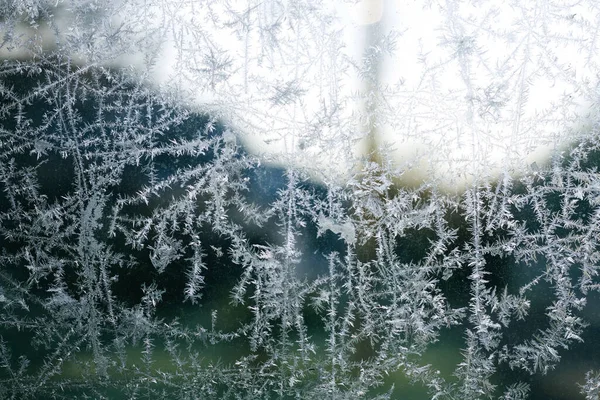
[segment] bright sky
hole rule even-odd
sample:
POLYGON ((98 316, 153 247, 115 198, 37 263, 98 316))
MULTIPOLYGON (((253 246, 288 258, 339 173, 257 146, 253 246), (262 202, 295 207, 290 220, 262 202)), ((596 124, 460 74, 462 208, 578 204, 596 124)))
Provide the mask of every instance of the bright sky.
MULTIPOLYGON (((248 73, 262 83, 284 82, 301 71, 302 91, 297 102, 274 105, 251 92, 252 108, 232 117, 232 123, 240 125, 248 147, 270 159, 297 163, 316 168, 321 173, 345 176, 357 162, 349 156, 360 157, 367 147, 359 140, 353 144, 350 152, 340 144, 344 138, 356 138, 373 128, 379 144, 392 155, 397 165, 410 165, 420 179, 436 179, 449 186, 462 185, 483 174, 496 175, 503 170, 517 172, 535 162, 541 165, 555 149, 565 145, 595 113, 597 54, 595 46, 598 11, 592 1, 562 7, 534 0, 513 4, 495 1, 467 2, 439 2, 443 7, 421 1, 364 0, 359 2, 331 2, 332 30, 341 29, 341 56, 327 52, 330 37, 308 36, 302 40, 303 51, 293 52, 297 39, 292 36, 278 43, 281 56, 261 65, 247 63, 248 73), (361 66, 366 47, 376 44, 370 36, 375 26, 382 37, 391 37, 396 44, 392 53, 381 52, 377 61, 379 68, 379 89, 375 91, 380 98, 374 109, 364 103, 370 89, 352 68, 342 69, 343 62, 361 66), (318 134, 321 140, 310 139, 308 144, 302 142, 308 126, 333 107, 339 107, 336 127, 321 123, 318 134), (314 63, 299 69, 293 57, 314 57, 314 63), (373 112, 377 116, 365 123, 373 112)), ((285 18, 288 10, 280 9, 272 18, 285 18)))

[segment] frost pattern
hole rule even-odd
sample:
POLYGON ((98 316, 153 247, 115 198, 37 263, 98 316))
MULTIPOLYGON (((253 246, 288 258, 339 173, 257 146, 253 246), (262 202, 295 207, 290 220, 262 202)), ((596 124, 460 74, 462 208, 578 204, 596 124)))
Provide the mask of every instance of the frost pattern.
MULTIPOLYGON (((416 49, 425 74, 394 84, 380 81, 381 58, 402 55, 402 32, 366 29, 367 50, 357 58, 343 47, 344 2, 294 1, 79 1, 11 0, 0 6, 3 35, 0 50, 8 58, 0 68, 0 397, 8 399, 112 398, 243 399, 282 398, 383 399, 409 396, 434 399, 525 399, 540 395, 539 378, 550 373, 598 329, 597 308, 600 265, 600 127, 596 112, 595 65, 598 12, 595 3, 518 2, 509 18, 491 2, 425 2, 421 12, 444 11, 438 54, 416 49), (429 151, 399 162, 381 138, 389 128, 409 132, 427 119, 438 125, 420 138, 429 151), (527 100, 536 78, 555 80, 564 96, 541 111, 527 100), (510 121, 513 130, 504 165, 484 162, 498 144, 493 136, 473 134, 510 121), (481 41, 485 35, 520 46, 507 63, 491 62, 481 41), (562 44, 584 55, 583 74, 550 50, 562 44), (555 148, 547 163, 531 163, 527 155, 538 140, 555 148), (441 180, 461 170, 472 177, 463 189, 448 192, 441 180), (458 140, 463 146, 486 148, 484 152, 451 154, 444 143, 458 140), (573 125, 576 100, 588 106, 585 123, 573 125), (475 22, 469 11, 476 4, 488 11, 475 22), (445 342, 455 349, 444 361, 437 355, 445 342), (346 75, 360 78, 354 89, 342 86, 346 75), (481 82, 479 68, 487 69, 495 84, 481 82), (417 164, 428 177, 406 178, 417 164), (570 145, 558 139, 569 130, 577 134, 570 145), (266 147, 253 147, 247 137, 260 136, 266 147), (511 147, 521 140, 529 143, 523 155, 511 147), (501 18, 520 22, 503 32, 501 18), (466 111, 466 123, 445 120, 466 111), (460 83, 442 91, 437 80, 460 83), (434 172, 436 165, 449 165, 444 173, 434 172)), ((566 381, 590 399, 597 395, 598 377, 587 369, 566 381)))
POLYGON ((586 400, 597 399, 600 395, 600 375, 599 375, 593 371, 589 371, 586 375, 586 380, 585 385, 582 385, 581 392, 586 396, 586 400))

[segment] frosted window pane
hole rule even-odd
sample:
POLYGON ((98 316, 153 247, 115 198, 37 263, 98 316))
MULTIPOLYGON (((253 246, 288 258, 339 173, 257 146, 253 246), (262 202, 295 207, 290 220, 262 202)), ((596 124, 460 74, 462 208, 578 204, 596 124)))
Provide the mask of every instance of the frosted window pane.
POLYGON ((141 1, 9 0, 0 5, 0 360, 0 399, 84 398, 145 398, 524 399, 596 399, 598 392, 600 181, 600 141, 597 106, 598 10, 596 2, 398 1, 141 1))

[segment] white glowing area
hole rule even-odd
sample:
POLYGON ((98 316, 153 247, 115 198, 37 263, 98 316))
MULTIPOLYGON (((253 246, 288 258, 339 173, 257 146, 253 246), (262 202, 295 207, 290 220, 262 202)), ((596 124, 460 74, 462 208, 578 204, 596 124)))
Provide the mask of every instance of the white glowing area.
MULTIPOLYGON (((158 89, 170 92, 182 103, 217 116, 233 126, 250 151, 261 156, 265 162, 306 167, 319 179, 343 181, 359 168, 369 151, 388 158, 413 181, 429 181, 446 188, 461 187, 475 179, 497 176, 502 170, 517 174, 533 163, 543 164, 552 151, 571 142, 596 119, 598 72, 598 9, 594 0, 585 0, 573 5, 556 6, 543 1, 508 2, 479 1, 476 6, 454 1, 428 5, 424 2, 380 0, 314 2, 309 6, 291 1, 238 1, 216 2, 167 0, 146 7, 141 15, 138 2, 107 2, 111 6, 98 14, 99 21, 113 27, 116 53, 113 59, 106 59, 106 37, 93 37, 74 58, 90 63, 132 66, 158 89)), ((62 16, 57 24, 63 33, 58 42, 68 42, 75 29, 90 29, 89 24, 73 28, 74 21, 62 16)))
POLYGON ((504 170, 518 173, 526 166, 546 160, 551 151, 569 142, 595 114, 597 76, 595 32, 596 14, 589 11, 594 2, 580 2, 576 8, 546 9, 543 2, 528 1, 519 6, 497 1, 479 2, 476 7, 448 1, 446 8, 424 6, 421 2, 366 1, 325 4, 310 14, 297 15, 293 3, 262 2, 252 11, 244 1, 223 10, 165 6, 156 21, 164 21, 164 14, 176 21, 171 39, 163 44, 152 77, 162 87, 187 88, 190 103, 226 118, 240 133, 249 149, 273 163, 303 165, 328 178, 345 179, 359 163, 374 136, 376 142, 398 166, 405 166, 419 179, 432 179, 450 187, 463 185, 476 177, 493 176, 504 170), (207 33, 208 12, 230 15, 231 23, 249 23, 245 36, 217 25, 209 38, 189 28, 200 24, 207 33), (223 67, 209 80, 208 68, 220 62, 223 67), (272 26, 273 36, 264 35, 272 26))

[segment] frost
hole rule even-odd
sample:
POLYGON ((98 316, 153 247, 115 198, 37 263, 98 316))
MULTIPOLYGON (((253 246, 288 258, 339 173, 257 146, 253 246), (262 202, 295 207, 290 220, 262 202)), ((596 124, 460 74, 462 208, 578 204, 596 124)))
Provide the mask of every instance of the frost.
POLYGON ((600 282, 600 133, 597 104, 598 6, 592 0, 576 2, 343 1, 9 0, 0 5, 0 330, 0 397, 4 399, 91 398, 276 399, 569 399, 598 397, 598 375, 591 369, 600 358, 596 343, 600 282))
POLYGON ((581 393, 585 395, 586 400, 592 399, 596 399, 600 394, 600 375, 593 371, 587 372, 585 377, 586 379, 585 385, 581 385, 581 393))
POLYGON ((321 213, 317 221, 319 228, 319 234, 322 234, 323 232, 328 230, 338 235, 350 245, 354 245, 356 241, 356 233, 352 223, 348 221, 341 223, 336 222, 331 219, 324 217, 321 213))

